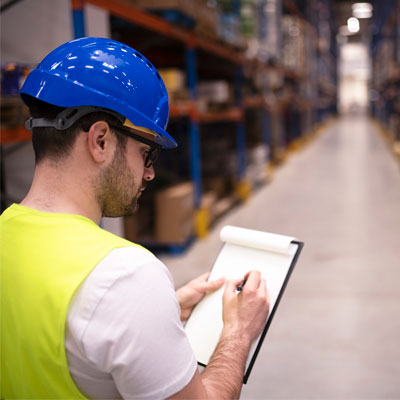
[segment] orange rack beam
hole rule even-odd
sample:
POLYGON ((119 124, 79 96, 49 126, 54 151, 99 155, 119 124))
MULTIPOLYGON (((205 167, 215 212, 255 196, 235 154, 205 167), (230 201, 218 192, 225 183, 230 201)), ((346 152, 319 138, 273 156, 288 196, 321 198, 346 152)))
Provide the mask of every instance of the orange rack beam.
POLYGON ((234 108, 229 110, 217 112, 203 112, 199 113, 199 122, 206 123, 218 122, 227 121, 237 122, 242 120, 243 118, 243 110, 238 108, 234 108))
POLYGON ((245 108, 258 108, 263 107, 267 104, 262 96, 250 96, 248 97, 244 97, 244 99, 243 104, 245 108))
POLYGON ((170 117, 173 118, 181 117, 185 117, 189 116, 191 108, 191 105, 188 101, 187 103, 177 104, 171 104, 170 107, 170 117))
POLYGON ((2 126, 0 132, 0 143, 1 145, 19 142, 27 141, 31 140, 32 136, 31 133, 22 126, 12 127, 6 127, 2 126))

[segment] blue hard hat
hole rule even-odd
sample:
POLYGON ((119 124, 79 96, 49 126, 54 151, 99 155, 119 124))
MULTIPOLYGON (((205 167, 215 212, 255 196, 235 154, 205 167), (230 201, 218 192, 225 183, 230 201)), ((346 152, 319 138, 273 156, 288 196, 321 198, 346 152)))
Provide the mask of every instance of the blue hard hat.
POLYGON ((118 115, 125 126, 142 132, 145 137, 150 139, 164 148, 172 148, 177 146, 176 142, 166 131, 169 115, 169 108, 168 95, 165 85, 155 67, 142 55, 132 48, 114 40, 103 38, 81 38, 64 44, 54 50, 45 57, 35 70, 29 74, 21 90, 21 96, 29 107, 32 97, 60 107, 69 108, 73 107, 98 108, 112 111, 118 115))

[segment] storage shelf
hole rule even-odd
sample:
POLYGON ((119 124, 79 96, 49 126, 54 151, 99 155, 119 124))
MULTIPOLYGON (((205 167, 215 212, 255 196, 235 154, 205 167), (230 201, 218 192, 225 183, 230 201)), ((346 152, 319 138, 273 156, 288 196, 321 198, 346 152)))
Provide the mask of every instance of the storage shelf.
POLYGON ((2 145, 20 142, 29 141, 33 138, 31 134, 24 126, 10 127, 6 127, 2 126, 0 129, 0 144, 2 145))
POLYGON ((224 58, 233 62, 237 64, 242 64, 246 62, 245 57, 238 52, 235 52, 214 42, 208 41, 198 37, 195 37, 193 44, 194 46, 224 58))
POLYGON ((263 96, 260 95, 256 96, 258 95, 254 96, 248 96, 244 98, 243 104, 245 108, 258 108, 265 107, 267 104, 263 96))
POLYGON ((238 65, 260 68, 267 70, 276 70, 294 79, 301 79, 300 75, 294 71, 286 70, 280 65, 271 66, 257 59, 252 59, 246 58, 242 52, 229 47, 229 45, 206 39, 186 29, 175 26, 159 17, 148 13, 133 5, 123 3, 119 0, 84 0, 87 2, 104 9, 114 16, 126 20, 151 31, 156 32, 169 38, 183 42, 186 46, 196 48, 207 52, 238 65))
POLYGON ((272 103, 267 101, 261 96, 248 96, 244 98, 243 105, 245 109, 256 109, 258 108, 263 109, 270 112, 278 112, 284 109, 286 105, 286 103, 282 101, 275 101, 272 103))
POLYGON ((317 29, 310 22, 306 20, 304 15, 299 9, 295 2, 292 0, 283 0, 283 5, 293 14, 297 15, 308 27, 310 29, 318 36, 317 33, 317 29))
MULTIPOLYGON (((169 174, 177 174, 171 182, 179 178, 192 180, 193 188, 196 232, 199 237, 203 237, 214 215, 203 203, 204 198, 211 193, 221 200, 221 206, 225 206, 230 195, 235 194, 243 201, 247 199, 258 178, 249 173, 248 165, 254 166, 258 157, 258 167, 264 169, 267 162, 276 162, 290 145, 304 136, 334 110, 333 100, 335 94, 328 82, 318 86, 314 79, 314 91, 308 89, 311 77, 304 64, 301 71, 295 66, 291 69, 273 60, 263 62, 261 52, 252 58, 247 57, 245 51, 215 38, 209 38, 191 30, 175 25, 146 10, 122 0, 81 0, 106 10, 112 17, 113 37, 139 50, 160 68, 175 68, 179 83, 186 79, 186 87, 170 85, 171 95, 170 115, 176 136, 182 147, 181 156, 172 159, 166 158, 164 162, 169 174), (219 93, 217 84, 220 79, 229 87, 224 102, 217 96, 199 97, 199 85, 203 82, 215 84, 212 94, 219 93), (216 176, 214 171, 221 171, 220 164, 224 165, 224 176, 216 176), (324 102, 316 104, 315 99, 310 99, 314 94, 324 102), (210 149, 219 149, 210 158, 210 149), (202 135, 205 124, 208 135, 202 135), (265 79, 265 75, 271 73, 271 79, 265 79), (260 164, 260 155, 266 159, 260 164), (244 93, 255 93, 245 97, 244 93)), ((283 0, 284 7, 298 19, 312 47, 317 47, 320 34, 293 0, 283 0)), ((329 64, 331 54, 322 54, 329 64)))
POLYGON ((117 0, 110 1, 108 0, 84 0, 87 2, 104 9, 114 16, 124 19, 142 27, 161 34, 176 40, 183 42, 189 47, 196 47, 214 54, 225 59, 238 64, 242 64, 245 59, 241 54, 217 43, 204 39, 192 32, 183 28, 177 27, 167 22, 161 18, 150 14, 132 5, 129 5, 117 0))
POLYGON ((273 102, 269 102, 265 100, 262 96, 251 96, 246 98, 245 96, 243 105, 245 109, 255 109, 260 108, 272 113, 282 111, 286 109, 290 104, 296 104, 296 107, 300 110, 307 110, 311 108, 315 105, 312 101, 308 99, 304 99, 296 96, 294 101, 290 101, 290 102, 282 100, 278 100, 273 102))
POLYGON ((90 3, 107 11, 113 15, 126 20, 143 27, 180 41, 189 43, 192 39, 192 35, 187 31, 181 28, 172 25, 158 17, 145 12, 133 5, 129 5, 117 0, 110 1, 108 0, 85 0, 85 2, 90 3))
POLYGON ((186 117, 190 117, 194 121, 200 123, 227 122, 237 122, 243 120, 243 111, 239 108, 233 108, 221 111, 212 111, 202 112, 198 110, 194 102, 190 102, 177 105, 171 105, 170 110, 170 117, 173 118, 186 117))
POLYGON ((170 107, 170 118, 188 117, 189 116, 192 109, 193 109, 193 105, 189 102, 185 103, 177 104, 171 104, 170 107))
POLYGON ((240 122, 243 118, 243 111, 238 108, 234 108, 224 111, 217 111, 201 112, 198 114, 200 123, 204 123, 225 122, 240 122))
POLYGON ((370 106, 372 116, 378 121, 381 128, 396 157, 399 157, 400 151, 400 102, 398 94, 400 79, 400 0, 389 1, 387 6, 374 10, 374 20, 375 30, 373 34, 371 43, 372 65, 372 71, 371 88, 377 93, 372 100, 370 106))

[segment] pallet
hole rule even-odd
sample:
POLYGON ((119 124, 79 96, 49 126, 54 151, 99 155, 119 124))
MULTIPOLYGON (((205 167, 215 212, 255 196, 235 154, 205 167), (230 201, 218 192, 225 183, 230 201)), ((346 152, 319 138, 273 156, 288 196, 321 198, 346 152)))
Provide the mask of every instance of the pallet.
POLYGON ((187 251, 195 241, 195 235, 191 235, 184 243, 163 243, 151 242, 147 243, 145 242, 139 244, 154 253, 158 254, 181 255, 187 251))

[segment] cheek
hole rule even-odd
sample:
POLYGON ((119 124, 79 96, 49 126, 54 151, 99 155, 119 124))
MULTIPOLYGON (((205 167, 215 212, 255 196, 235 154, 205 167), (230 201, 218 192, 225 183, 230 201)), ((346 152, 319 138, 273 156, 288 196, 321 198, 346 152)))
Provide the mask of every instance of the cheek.
POLYGON ((132 145, 127 147, 126 152, 126 162, 130 169, 130 170, 134 170, 138 171, 140 168, 140 163, 142 159, 141 153, 139 148, 135 146, 132 145))
POLYGON ((135 148, 127 152, 126 164, 129 171, 129 175, 133 178, 136 184, 136 185, 140 185, 142 181, 144 173, 144 167, 143 158, 139 150, 135 148))

